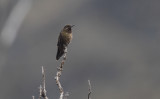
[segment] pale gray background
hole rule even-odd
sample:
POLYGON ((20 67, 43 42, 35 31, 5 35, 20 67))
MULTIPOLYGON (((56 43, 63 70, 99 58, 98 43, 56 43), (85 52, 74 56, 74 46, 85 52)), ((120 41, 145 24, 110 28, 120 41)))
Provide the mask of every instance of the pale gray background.
MULTIPOLYGON (((47 96, 51 99, 58 99, 59 95, 59 91, 55 83, 54 77, 56 73, 56 67, 60 64, 55 59, 57 47, 56 46, 58 35, 62 28, 67 24, 74 24, 73 34, 74 38, 68 49, 67 59, 61 79, 64 90, 70 93, 70 97, 67 99, 87 99, 88 89, 88 85, 87 80, 90 79, 92 84, 93 91, 92 95, 92 99, 160 99, 160 29, 160 0, 31 0, 28 7, 29 7, 28 12, 25 16, 18 30, 14 40, 10 41, 10 35, 3 37, 2 32, 6 25, 6 23, 17 3, 24 0, 0 0, 0 79, 0 99, 31 99, 34 94, 38 98, 38 90, 41 80, 41 65, 45 66, 46 74, 46 82, 47 96)), ((17 16, 14 21, 20 21, 17 16)), ((10 26, 14 29, 14 25, 10 26)), ((23 13, 23 9, 21 9, 23 13)))

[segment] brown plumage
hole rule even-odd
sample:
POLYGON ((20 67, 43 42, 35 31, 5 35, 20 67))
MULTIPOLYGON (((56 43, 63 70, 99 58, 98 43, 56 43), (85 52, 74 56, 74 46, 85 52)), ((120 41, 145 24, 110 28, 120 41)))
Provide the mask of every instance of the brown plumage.
POLYGON ((57 46, 58 48, 56 58, 56 60, 59 60, 60 56, 61 58, 66 51, 67 53, 67 47, 70 42, 72 39, 72 27, 75 25, 70 26, 72 25, 66 25, 60 33, 58 40, 57 46))

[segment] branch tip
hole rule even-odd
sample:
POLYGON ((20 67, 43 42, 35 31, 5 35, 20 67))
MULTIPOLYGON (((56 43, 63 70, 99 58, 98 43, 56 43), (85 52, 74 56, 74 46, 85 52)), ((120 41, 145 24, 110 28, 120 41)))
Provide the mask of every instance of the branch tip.
POLYGON ((92 99, 90 97, 91 93, 92 93, 90 80, 88 80, 89 90, 88 95, 88 99, 92 99))

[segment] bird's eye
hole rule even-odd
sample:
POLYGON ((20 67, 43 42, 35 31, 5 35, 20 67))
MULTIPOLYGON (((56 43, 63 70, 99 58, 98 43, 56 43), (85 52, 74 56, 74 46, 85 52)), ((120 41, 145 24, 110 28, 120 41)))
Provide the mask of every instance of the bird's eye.
POLYGON ((67 27, 64 29, 68 30, 70 28, 67 27))

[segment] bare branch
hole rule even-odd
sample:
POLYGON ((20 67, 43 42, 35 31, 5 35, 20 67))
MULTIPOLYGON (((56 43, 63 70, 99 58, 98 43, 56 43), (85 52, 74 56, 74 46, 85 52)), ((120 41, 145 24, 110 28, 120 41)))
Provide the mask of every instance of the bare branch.
POLYGON ((64 96, 64 99, 67 99, 69 96, 69 92, 66 92, 64 96))
POLYGON ((63 68, 66 58, 66 53, 68 52, 65 52, 62 60, 60 65, 57 69, 56 78, 55 76, 56 83, 58 87, 60 92, 60 96, 59 99, 63 99, 64 95, 64 91, 62 86, 59 80, 61 75, 62 75, 63 68))
POLYGON ((88 99, 92 99, 90 97, 91 93, 92 93, 90 80, 88 80, 89 87, 88 98, 88 99))
POLYGON ((45 94, 46 97, 45 83, 45 72, 43 66, 42 67, 42 88, 45 94))
POLYGON ((41 99, 42 95, 42 86, 40 84, 39 91, 39 99, 41 99))
POLYGON ((48 99, 47 95, 46 94, 47 90, 46 92, 45 85, 45 72, 43 66, 42 67, 42 87, 40 84, 40 92, 39 99, 41 99, 42 96, 44 99, 48 99))
POLYGON ((34 95, 33 97, 32 95, 32 99, 35 99, 34 95))

